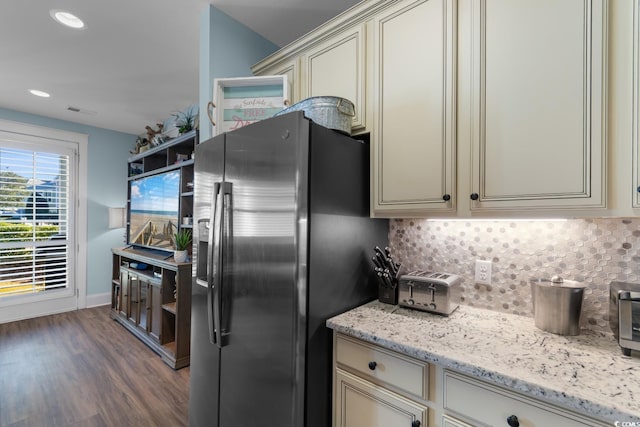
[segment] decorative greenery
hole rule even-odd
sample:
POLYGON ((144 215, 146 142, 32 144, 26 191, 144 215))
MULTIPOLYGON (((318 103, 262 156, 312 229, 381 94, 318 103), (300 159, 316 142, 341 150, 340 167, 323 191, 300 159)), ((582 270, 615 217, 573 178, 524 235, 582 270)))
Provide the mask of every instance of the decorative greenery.
MULTIPOLYGON (((28 223, 16 223, 0 222, 0 241, 5 242, 28 241, 33 239, 34 235, 34 226, 28 223)), ((39 241, 46 240, 58 233, 58 226, 54 225, 35 225, 35 239, 39 241)))
POLYGON ((175 125, 178 129, 179 133, 182 134, 187 132, 195 128, 196 119, 198 114, 198 109, 196 105, 192 105, 182 112, 177 112, 171 115, 175 118, 175 125))
MULTIPOLYGON (((34 237, 34 226, 35 228, 35 240, 40 241, 47 240, 58 233, 59 229, 56 225, 33 225, 26 223, 14 223, 0 222, 0 242, 24 242, 31 241, 34 237)), ((5 250, 4 255, 8 255, 20 257, 23 256, 30 256, 34 250, 33 248, 17 248, 14 250, 6 252, 5 250)))
POLYGON ((191 230, 187 229, 181 229, 176 232, 173 237, 173 241, 175 249, 179 251, 187 250, 192 240, 192 235, 191 230))
POLYGON ((13 172, 8 171, 0 172, 0 182, 2 182, 3 191, 0 195, 0 209, 7 209, 11 208, 22 207, 25 205, 25 201, 30 192, 26 187, 29 184, 27 179, 13 172))

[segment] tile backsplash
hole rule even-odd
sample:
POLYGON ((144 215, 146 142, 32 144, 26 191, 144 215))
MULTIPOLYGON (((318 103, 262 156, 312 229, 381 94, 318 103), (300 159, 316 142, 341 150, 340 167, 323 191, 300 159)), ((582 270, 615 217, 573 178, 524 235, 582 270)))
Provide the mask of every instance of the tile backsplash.
POLYGON ((391 219, 389 241, 394 258, 401 262, 405 270, 421 269, 453 273, 462 276, 462 304, 497 311, 533 317, 533 308, 529 280, 560 275, 565 279, 584 282, 586 286, 580 326, 609 334, 609 283, 613 281, 640 282, 640 218, 596 218, 563 220, 445 220, 391 219), (474 283, 475 261, 479 260, 492 260, 492 285, 482 285, 474 283))

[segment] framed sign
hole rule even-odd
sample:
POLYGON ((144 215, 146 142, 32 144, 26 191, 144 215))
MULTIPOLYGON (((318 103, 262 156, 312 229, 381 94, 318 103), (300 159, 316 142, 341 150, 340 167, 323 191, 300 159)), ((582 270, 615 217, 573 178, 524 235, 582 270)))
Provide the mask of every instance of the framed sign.
POLYGON ((237 78, 222 78, 214 80, 213 101, 208 104, 208 114, 213 126, 212 136, 244 127, 249 124, 271 117, 286 107, 288 103, 288 87, 286 74, 276 76, 268 76, 237 78))

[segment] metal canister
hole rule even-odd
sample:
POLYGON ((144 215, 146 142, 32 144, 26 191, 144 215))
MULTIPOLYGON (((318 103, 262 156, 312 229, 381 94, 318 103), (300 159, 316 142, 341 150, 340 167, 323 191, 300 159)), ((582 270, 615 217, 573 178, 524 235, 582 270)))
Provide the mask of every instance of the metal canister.
POLYGON ((551 279, 535 279, 530 281, 532 294, 535 326, 542 330, 561 335, 580 335, 580 318, 585 285, 575 281, 565 281, 559 276, 555 276, 551 279))
POLYGON ((355 115, 355 107, 353 103, 347 99, 334 96, 318 96, 308 98, 297 103, 286 109, 274 114, 277 116, 294 111, 303 111, 306 117, 318 124, 345 134, 351 136, 351 131, 352 119, 355 115))

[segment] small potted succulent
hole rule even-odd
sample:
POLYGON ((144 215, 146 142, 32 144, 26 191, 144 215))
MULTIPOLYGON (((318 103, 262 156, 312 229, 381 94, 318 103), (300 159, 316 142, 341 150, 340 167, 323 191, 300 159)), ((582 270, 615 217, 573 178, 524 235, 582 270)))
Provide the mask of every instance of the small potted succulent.
POLYGON ((188 258, 188 248, 191 243, 192 239, 192 234, 190 229, 180 229, 174 234, 173 238, 174 248, 174 258, 175 262, 186 262, 188 258))

